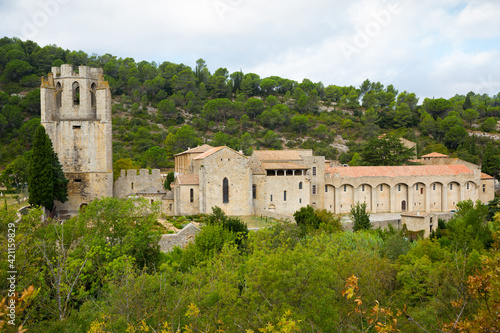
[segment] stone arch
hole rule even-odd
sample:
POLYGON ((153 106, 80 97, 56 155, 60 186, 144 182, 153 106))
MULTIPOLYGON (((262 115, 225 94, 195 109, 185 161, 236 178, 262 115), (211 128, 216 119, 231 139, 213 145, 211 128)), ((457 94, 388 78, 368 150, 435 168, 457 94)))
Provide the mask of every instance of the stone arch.
POLYGON ((394 206, 393 210, 397 212, 402 211, 403 211, 403 207, 407 212, 408 208, 408 185, 404 183, 399 183, 394 186, 392 193, 393 193, 394 206))
POLYGON ((72 85, 72 95, 73 105, 80 105, 80 86, 78 82, 76 80, 72 85))
POLYGON ((268 208, 269 211, 275 212, 276 210, 276 206, 274 204, 270 204, 268 208))
POLYGON ((441 212, 442 210, 443 205, 442 201, 443 189, 443 184, 439 182, 434 182, 430 185, 429 189, 430 203, 430 211, 433 212, 441 212))
POLYGON ((456 205, 460 200, 461 202, 461 188, 459 183, 454 181, 451 182, 447 184, 447 206, 446 210, 456 209, 456 205))
POLYGON ((88 205, 87 203, 82 203, 84 204, 81 204, 79 208, 80 212, 84 212, 86 208, 88 205))
POLYGON ((410 198, 412 199, 408 208, 410 212, 411 211, 415 211, 424 212, 426 211, 426 203, 427 189, 425 184, 421 182, 417 182, 411 186, 410 198))
POLYGON ((325 185, 327 190, 325 193, 325 207, 328 211, 335 212, 335 189, 333 185, 327 184, 325 185))
POLYGON ((475 182, 471 181, 466 181, 468 182, 465 182, 463 186, 464 186, 463 190, 464 196, 462 199, 462 200, 466 200, 470 199, 474 201, 478 196, 477 195, 477 190, 478 188, 475 182))
POLYGON ((354 188, 352 185, 348 184, 344 184, 339 187, 339 188, 337 192, 340 205, 340 212, 338 213, 349 213, 351 209, 354 205, 354 188))
POLYGON ((366 203, 366 207, 367 211, 371 212, 372 210, 372 186, 368 184, 365 183, 358 186, 357 191, 357 201, 361 203, 366 203))
POLYGON ((377 212, 381 213, 386 212, 390 212, 391 210, 391 188, 388 184, 384 183, 382 183, 377 185, 374 189, 376 204, 374 201, 374 207, 373 207, 377 212))

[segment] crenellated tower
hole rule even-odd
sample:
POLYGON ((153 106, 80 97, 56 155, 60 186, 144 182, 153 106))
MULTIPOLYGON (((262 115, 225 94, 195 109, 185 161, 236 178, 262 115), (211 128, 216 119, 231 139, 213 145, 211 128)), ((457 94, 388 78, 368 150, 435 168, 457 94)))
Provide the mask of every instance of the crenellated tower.
POLYGON ((63 204, 57 201, 56 206, 60 216, 72 216, 77 214, 79 209, 99 197, 113 196, 112 145, 111 95, 108 82, 104 80, 102 69, 79 66, 76 73, 71 65, 66 64, 59 67, 53 67, 47 78, 42 78, 41 89, 41 122, 52 141, 54 148, 60 159, 65 175, 69 179, 68 188, 68 201, 63 204))

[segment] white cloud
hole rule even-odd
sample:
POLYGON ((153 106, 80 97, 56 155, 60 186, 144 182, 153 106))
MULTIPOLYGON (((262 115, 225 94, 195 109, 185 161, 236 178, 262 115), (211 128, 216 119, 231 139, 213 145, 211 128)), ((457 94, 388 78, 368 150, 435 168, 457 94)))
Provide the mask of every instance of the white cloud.
POLYGON ((398 89, 414 92, 421 97, 446 97, 476 89, 491 93, 481 82, 497 82, 500 72, 497 59, 500 46, 491 40, 500 38, 500 3, 493 0, 476 1, 454 0, 391 1, 379 0, 328 1, 278 0, 191 0, 177 1, 145 0, 141 2, 127 0, 121 1, 32 0, 12 1, 0 3, 0 31, 7 36, 22 36, 30 22, 37 29, 29 37, 41 45, 56 44, 66 49, 83 50, 88 53, 111 53, 120 57, 132 57, 137 60, 182 62, 193 67, 197 58, 204 58, 212 72, 219 67, 226 67, 231 71, 255 72, 262 77, 277 75, 301 81, 304 77, 327 84, 358 86, 364 79, 395 85, 398 89), (349 44, 353 53, 349 55, 341 47, 349 44), (35 21, 45 16, 49 19, 42 23, 35 21), (50 10, 51 5, 58 4, 57 8, 50 10))

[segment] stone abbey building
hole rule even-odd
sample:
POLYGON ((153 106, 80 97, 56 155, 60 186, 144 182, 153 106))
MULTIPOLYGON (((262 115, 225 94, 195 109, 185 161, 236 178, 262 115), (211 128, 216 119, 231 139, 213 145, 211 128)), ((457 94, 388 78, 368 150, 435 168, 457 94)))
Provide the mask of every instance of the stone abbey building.
POLYGON ((368 211, 372 213, 394 212, 419 213, 448 212, 455 209, 457 202, 468 199, 479 200, 486 203, 494 198, 494 178, 482 173, 479 166, 457 159, 435 153, 423 156, 420 165, 384 167, 350 167, 334 166, 322 156, 314 156, 311 150, 255 150, 250 158, 227 147, 213 147, 206 145, 187 150, 175 156, 175 180, 173 190, 166 193, 159 170, 122 170, 119 178, 113 185, 112 158, 111 95, 108 83, 104 81, 102 69, 80 66, 76 72, 70 64, 60 67, 53 67, 47 78, 42 78, 41 91, 41 121, 52 141, 68 180, 68 202, 56 204, 59 216, 63 217, 75 215, 81 207, 100 197, 112 196, 121 197, 140 196, 154 202, 161 202, 163 213, 170 215, 190 215, 211 212, 212 207, 219 206, 229 215, 260 215, 290 218, 293 213, 302 207, 310 205, 316 208, 324 208, 336 214, 347 214, 357 202, 366 203, 368 211))

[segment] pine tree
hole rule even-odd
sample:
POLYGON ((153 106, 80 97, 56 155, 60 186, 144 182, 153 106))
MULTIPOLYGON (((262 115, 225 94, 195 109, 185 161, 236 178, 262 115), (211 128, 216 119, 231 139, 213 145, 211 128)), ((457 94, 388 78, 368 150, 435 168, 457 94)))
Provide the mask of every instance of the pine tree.
POLYGON ((67 201, 67 185, 68 181, 65 177, 60 163, 56 154, 53 149, 51 141, 44 128, 41 124, 36 131, 33 143, 33 153, 30 160, 28 174, 29 196, 29 204, 37 206, 43 206, 51 212, 54 206, 54 199, 63 202, 67 201))
POLYGON ((481 171, 498 179, 500 178, 500 159, 496 153, 495 148, 491 142, 489 142, 486 147, 482 157, 482 166, 481 171))

